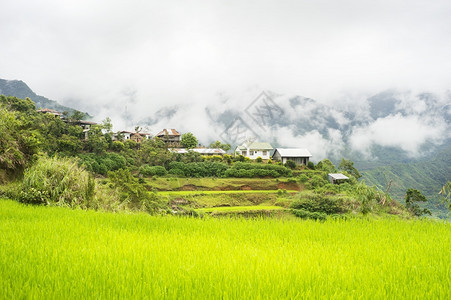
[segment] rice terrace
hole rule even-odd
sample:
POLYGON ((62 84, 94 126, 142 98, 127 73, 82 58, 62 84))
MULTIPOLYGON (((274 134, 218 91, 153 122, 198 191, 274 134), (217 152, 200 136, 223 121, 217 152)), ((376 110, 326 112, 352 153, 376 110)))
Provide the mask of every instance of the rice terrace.
POLYGON ((314 298, 355 298, 378 299, 388 298, 447 299, 451 297, 450 251, 451 243, 451 227, 449 223, 421 220, 372 219, 332 220, 323 223, 310 220, 300 220, 208 218, 202 219, 149 216, 144 214, 116 214, 51 207, 26 206, 10 200, 0 200, 0 249, 0 290, 4 299, 30 298, 36 299, 51 298, 150 298, 154 299, 169 298, 177 299, 236 298, 242 299, 269 298, 273 299, 314 298))

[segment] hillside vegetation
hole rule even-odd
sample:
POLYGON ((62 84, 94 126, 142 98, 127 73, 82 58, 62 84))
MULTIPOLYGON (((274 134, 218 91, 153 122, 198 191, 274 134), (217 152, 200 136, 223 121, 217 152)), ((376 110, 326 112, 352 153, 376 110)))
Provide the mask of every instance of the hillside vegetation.
POLYGON ((422 192, 431 201, 426 205, 432 210, 438 212, 439 209, 445 209, 438 193, 446 182, 450 180, 451 168, 451 147, 447 147, 430 160, 413 163, 397 164, 389 166, 380 167, 362 172, 364 178, 368 184, 376 185, 385 190, 391 180, 390 193, 395 199, 403 199, 405 192, 408 188, 414 187, 422 192))
POLYGON ((167 144, 158 138, 148 139, 141 142, 121 139, 113 140, 111 120, 107 119, 85 131, 79 126, 79 114, 67 115, 63 118, 49 114, 37 113, 35 103, 29 99, 0 96, 0 135, 2 142, 0 149, 0 183, 4 184, 0 191, 5 196, 26 203, 63 206, 75 208, 115 211, 144 211, 151 214, 193 215, 198 216, 205 212, 211 212, 214 207, 239 206, 249 215, 249 209, 244 206, 260 206, 266 215, 269 207, 281 207, 285 210, 275 209, 280 217, 280 211, 299 217, 324 220, 330 218, 372 214, 381 215, 389 214, 407 217, 416 215, 415 211, 423 211, 415 204, 409 209, 404 208, 381 189, 367 185, 364 181, 358 181, 361 175, 350 160, 342 160, 337 169, 328 158, 314 164, 310 162, 307 166, 296 166, 293 162, 283 165, 279 162, 258 160, 253 161, 240 155, 202 156, 196 152, 181 154, 170 151, 167 144), (347 175, 350 179, 339 185, 329 183, 328 174, 340 171, 347 175), (179 193, 186 191, 205 191, 200 193, 179 193))

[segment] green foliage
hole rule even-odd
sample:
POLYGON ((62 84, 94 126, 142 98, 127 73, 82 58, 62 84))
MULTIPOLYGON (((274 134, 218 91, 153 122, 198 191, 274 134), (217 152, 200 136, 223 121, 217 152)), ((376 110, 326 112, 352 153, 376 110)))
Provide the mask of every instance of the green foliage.
POLYGON ((307 164, 307 168, 311 170, 314 170, 315 168, 315 166, 313 162, 311 161, 310 160, 307 164))
POLYGON ((291 170, 283 166, 278 165, 258 164, 245 163, 241 162, 236 162, 225 172, 224 177, 236 177, 241 178, 245 177, 249 178, 258 177, 278 177, 282 176, 287 177, 291 176, 292 174, 291 170))
POLYGON ((122 200, 123 204, 127 206, 132 209, 144 210, 150 213, 156 213, 167 208, 165 203, 159 200, 158 196, 152 192, 148 192, 143 184, 139 183, 139 180, 133 177, 128 169, 118 169, 120 170, 108 172, 108 176, 114 188, 118 190, 120 199, 122 200))
POLYGON ((108 149, 109 145, 108 141, 104 135, 102 131, 102 126, 98 125, 92 125, 89 131, 88 132, 88 137, 86 142, 85 145, 86 150, 97 154, 101 154, 103 153, 108 149))
POLYGON ((358 170, 354 167, 354 163, 352 161, 342 158, 338 167, 339 169, 347 172, 351 175, 358 179, 362 176, 358 170))
POLYGON ((448 174, 451 174, 451 146, 448 146, 439 153, 430 159, 417 162, 394 164, 387 166, 380 167, 362 172, 363 176, 368 184, 375 185, 385 190, 389 182, 392 182, 389 191, 392 197, 398 199, 404 199, 406 191, 409 187, 414 187, 422 192, 429 201, 425 205, 430 209, 442 202, 438 193, 446 182, 450 179, 448 174))
POLYGON ((10 111, 15 111, 25 113, 34 113, 36 109, 34 102, 29 98, 22 99, 16 98, 18 97, 10 96, 0 95, 0 107, 2 107, 10 111))
POLYGON ((175 162, 171 162, 169 165, 169 173, 176 175, 190 177, 223 177, 224 173, 228 168, 227 164, 215 162, 195 162, 191 163, 175 162))
POLYGON ((364 180, 363 179, 357 187, 356 186, 355 192, 359 199, 361 206, 361 211, 364 215, 369 213, 373 208, 373 204, 376 198, 376 189, 372 187, 369 187, 366 185, 364 180))
POLYGON ((42 138, 39 132, 28 127, 26 123, 27 122, 20 113, 8 111, 0 108, 0 168, 12 172, 20 172, 29 165, 34 154, 36 154, 39 150, 42 138))
POLYGON ((95 297, 101 299, 220 299, 224 298, 247 299, 450 299, 449 277, 451 238, 451 224, 446 222, 416 221, 351 219, 301 222, 297 219, 276 220, 256 218, 251 220, 224 218, 164 218, 138 214, 116 214, 44 207, 29 207, 12 201, 0 200, 0 226, 2 233, 1 264, 0 290, 4 299, 89 299, 95 297))
POLYGON ((311 219, 315 220, 324 221, 328 218, 327 217, 325 213, 317 212, 312 212, 307 210, 301 209, 292 209, 293 214, 298 217, 304 219, 311 219))
POLYGON ((40 157, 35 164, 25 171, 21 187, 21 192, 18 199, 22 202, 36 204, 54 204, 62 206, 79 207, 87 207, 89 203, 93 198, 95 185, 93 178, 89 173, 79 166, 77 161, 71 158, 63 158, 55 157, 51 158, 45 157, 40 157))
POLYGON ((319 188, 324 186, 329 183, 328 181, 323 178, 323 176, 318 175, 314 175, 310 181, 311 186, 314 188, 319 188))
POLYGON ((315 168, 316 170, 320 170, 324 171, 328 173, 334 173, 337 171, 335 167, 332 162, 328 159, 323 159, 322 161, 318 162, 318 163, 315 168))
POLYGON ((262 163, 263 161, 263 160, 260 156, 256 158, 256 162, 258 163, 262 163))
POLYGON ((291 204, 291 209, 300 209, 305 210, 311 212, 315 212, 327 214, 334 214, 345 213, 349 210, 345 207, 343 198, 337 198, 315 194, 313 195, 296 200, 291 204))
POLYGON ((426 202, 427 200, 426 198, 419 190, 410 188, 406 192, 405 200, 406 204, 406 208, 410 210, 414 216, 421 216, 427 214, 431 215, 431 214, 430 210, 426 209, 421 209, 417 203, 415 202, 426 202))
POLYGON ((449 206, 450 211, 451 209, 451 181, 446 181, 448 182, 444 185, 443 186, 439 193, 441 196, 443 200, 443 204, 444 203, 446 202, 449 206))
POLYGON ((198 141, 196 137, 190 132, 189 132, 182 135, 181 138, 180 142, 183 147, 187 149, 191 149, 196 147, 198 145, 198 141))
POLYGON ((211 148, 219 149, 223 149, 225 151, 229 151, 231 149, 231 145, 229 144, 224 144, 219 141, 216 141, 212 143, 208 146, 211 148))
POLYGON ((106 175, 108 171, 113 171, 126 168, 126 161, 125 157, 119 154, 115 153, 105 153, 100 155, 95 153, 87 153, 85 154, 80 154, 81 163, 85 166, 87 170, 103 175, 106 175))
POLYGON ((290 160, 288 160, 285 164, 286 167, 291 169, 295 169, 297 165, 296 164, 294 161, 290 160))
POLYGON ((303 174, 302 173, 299 177, 299 181, 302 183, 306 183, 309 179, 307 175, 303 174))
POLYGON ((167 175, 167 171, 164 167, 160 166, 156 166, 142 165, 139 169, 139 173, 145 176, 155 176, 155 175, 159 176, 163 176, 167 175))

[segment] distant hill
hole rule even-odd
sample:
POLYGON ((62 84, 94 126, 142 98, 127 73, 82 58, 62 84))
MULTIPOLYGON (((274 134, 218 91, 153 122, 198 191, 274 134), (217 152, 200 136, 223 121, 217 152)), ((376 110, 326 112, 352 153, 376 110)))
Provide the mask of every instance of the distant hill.
MULTIPOLYGON (((71 113, 75 111, 75 109, 62 105, 55 101, 39 95, 32 91, 25 82, 18 80, 8 80, 0 79, 0 94, 8 96, 14 96, 21 99, 29 98, 35 102, 37 108, 45 108, 54 109, 61 112, 67 111, 71 113)), ((87 117, 89 115, 86 113, 87 117)))
POLYGON ((448 146, 429 160, 425 160, 418 162, 402 163, 379 167, 369 170, 363 171, 363 177, 368 184, 378 186, 385 191, 388 181, 392 181, 390 190, 390 194, 397 199, 403 199, 408 188, 415 188, 421 191, 429 200, 433 200, 428 206, 435 211, 441 207, 438 194, 443 185, 449 180, 451 180, 451 146, 448 146))

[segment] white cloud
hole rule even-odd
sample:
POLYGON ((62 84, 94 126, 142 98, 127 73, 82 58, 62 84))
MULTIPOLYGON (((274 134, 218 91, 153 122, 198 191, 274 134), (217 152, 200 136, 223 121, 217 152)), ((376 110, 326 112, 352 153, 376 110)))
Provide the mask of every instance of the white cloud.
POLYGON ((435 120, 415 115, 403 116, 400 113, 383 118, 380 118, 367 126, 356 128, 353 130, 350 142, 353 149, 365 152, 374 144, 391 147, 397 147, 404 150, 413 156, 421 154, 419 151, 421 146, 427 142, 438 144, 448 137, 447 131, 447 124, 442 120, 435 120))

